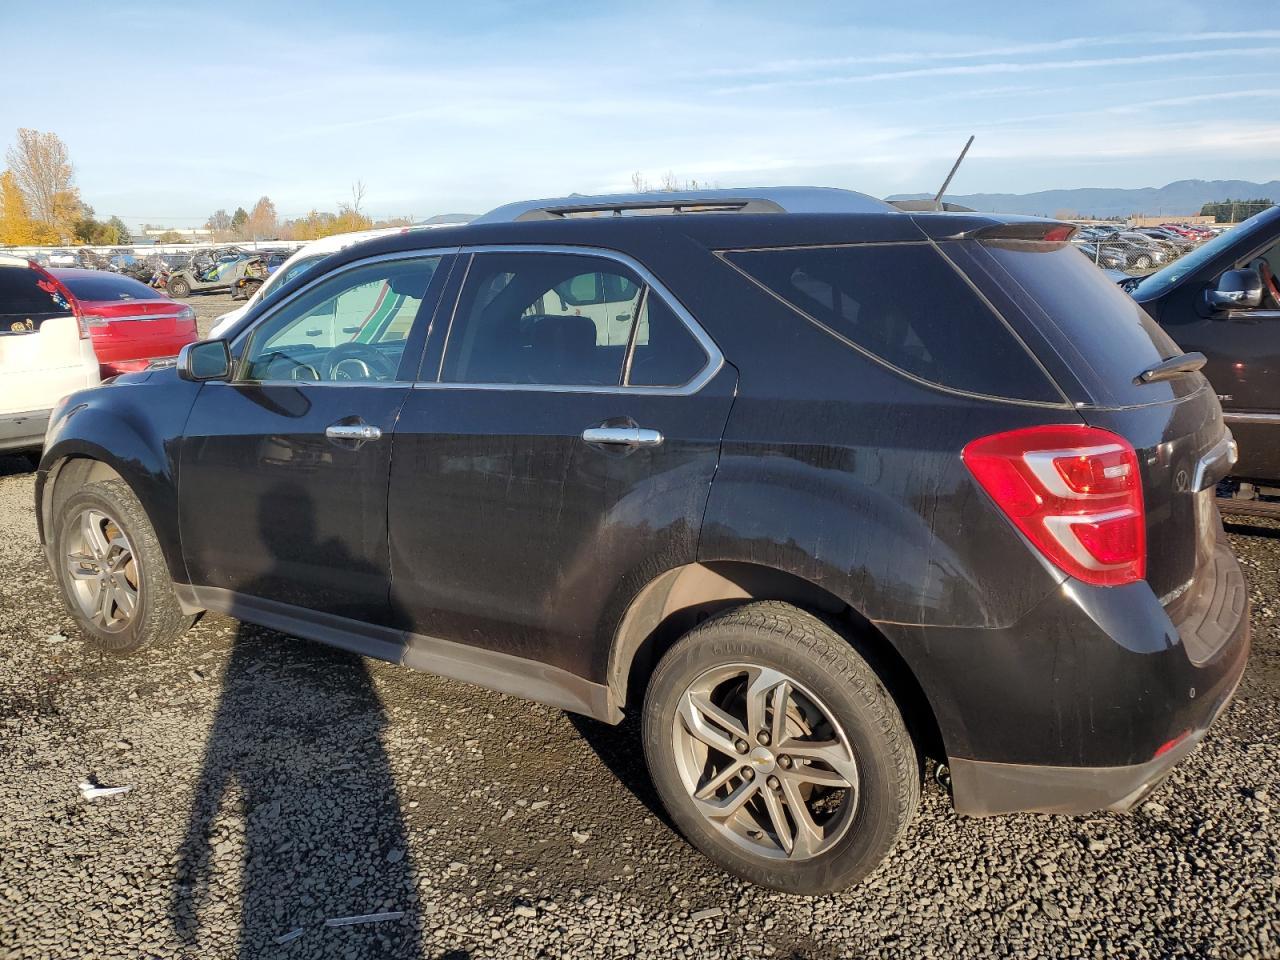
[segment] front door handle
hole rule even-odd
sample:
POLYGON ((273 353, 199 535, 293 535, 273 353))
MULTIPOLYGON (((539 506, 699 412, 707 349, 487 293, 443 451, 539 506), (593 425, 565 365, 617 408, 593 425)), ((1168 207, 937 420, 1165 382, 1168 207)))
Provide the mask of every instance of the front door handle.
POLYGON ((664 441, 663 435, 657 430, 631 426, 627 427, 592 427, 583 431, 582 439, 589 443, 629 446, 658 446, 664 441))
POLYGON ((327 438, 335 440, 373 441, 381 438, 383 432, 376 426, 365 424, 336 424, 327 427, 325 433, 327 438))

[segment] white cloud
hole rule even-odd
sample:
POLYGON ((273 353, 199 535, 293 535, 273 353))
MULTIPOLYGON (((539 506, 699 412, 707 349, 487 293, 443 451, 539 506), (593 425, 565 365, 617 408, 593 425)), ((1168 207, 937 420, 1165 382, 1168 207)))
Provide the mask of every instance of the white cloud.
POLYGON ((1044 71, 1097 69, 1139 65, 1222 59, 1228 57, 1275 56, 1280 53, 1280 47, 1271 46, 1255 48, 1224 48, 1114 57, 1065 60, 1036 60, 1025 62, 1005 61, 837 76, 760 82, 719 88, 713 92, 720 94, 757 93, 792 88, 832 87, 899 80, 950 76, 955 77, 1044 71))

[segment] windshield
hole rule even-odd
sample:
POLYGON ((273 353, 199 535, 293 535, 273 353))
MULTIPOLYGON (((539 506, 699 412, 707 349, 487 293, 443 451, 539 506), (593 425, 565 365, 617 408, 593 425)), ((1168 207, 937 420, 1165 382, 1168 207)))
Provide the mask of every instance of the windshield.
POLYGON ((283 284, 308 271, 317 263, 325 258, 328 254, 318 254, 299 259, 285 268, 278 269, 271 274, 261 289, 258 299, 264 299, 272 293, 283 284))
POLYGON ((109 301, 154 300, 167 299, 165 295, 142 283, 131 278, 105 273, 88 276, 59 277, 77 299, 84 301, 109 301))
POLYGON ((1280 208, 1273 206, 1235 227, 1228 230, 1160 270, 1142 279, 1131 291, 1137 300, 1149 300, 1161 295, 1179 282, 1243 241, 1247 243, 1253 237, 1275 226, 1279 219, 1276 214, 1280 208))

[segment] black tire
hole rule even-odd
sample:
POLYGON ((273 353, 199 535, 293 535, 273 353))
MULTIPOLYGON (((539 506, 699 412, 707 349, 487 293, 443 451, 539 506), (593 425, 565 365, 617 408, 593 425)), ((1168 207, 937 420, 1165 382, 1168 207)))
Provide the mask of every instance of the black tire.
POLYGON ((55 520, 55 569, 67 608, 91 646, 101 652, 119 655, 131 654, 150 644, 171 641, 182 635, 194 623, 194 617, 184 614, 175 594, 165 561, 151 524, 142 506, 128 485, 121 480, 104 480, 88 484, 76 490, 60 503, 55 520), (72 542, 82 514, 90 509, 104 515, 120 529, 132 549, 137 600, 136 610, 126 624, 116 631, 105 630, 85 613, 76 597, 67 558, 74 548, 72 542))
POLYGON ((1146 255, 1139 255, 1134 262, 1134 266, 1139 269, 1149 269, 1152 265, 1152 261, 1150 257, 1146 255))
POLYGON ((878 676, 847 640, 818 618, 783 602, 754 602, 715 616, 688 633, 666 653, 649 681, 643 711, 643 737, 646 759, 655 786, 678 829, 704 854, 727 871, 751 882, 793 894, 814 895, 837 891, 871 873, 900 838, 918 809, 921 788, 920 761, 900 711, 878 676), (819 698, 845 732, 857 766, 858 788, 847 827, 820 852, 801 861, 763 856, 730 839, 696 808, 677 761, 676 717, 685 691, 707 672, 740 664, 764 667, 783 673, 819 698))
POLYGON ((177 298, 184 298, 190 295, 191 291, 191 287, 187 281, 180 277, 174 277, 169 279, 167 285, 167 289, 170 296, 177 298))

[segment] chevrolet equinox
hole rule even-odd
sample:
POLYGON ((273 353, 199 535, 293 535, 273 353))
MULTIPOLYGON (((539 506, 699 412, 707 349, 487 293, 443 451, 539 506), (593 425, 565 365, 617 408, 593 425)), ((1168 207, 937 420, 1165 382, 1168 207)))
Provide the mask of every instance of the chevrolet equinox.
POLYGON ((917 810, 926 756, 945 761, 958 813, 1125 811, 1198 744, 1241 678, 1249 645, 1246 582, 1223 536, 1213 492, 1237 456, 1215 395, 1189 355, 1069 243, 1073 227, 1052 221, 962 213, 913 213, 840 189, 780 188, 547 200, 506 205, 467 225, 395 235, 349 246, 281 285, 218 338, 187 346, 174 368, 140 372, 65 398, 53 412, 35 491, 42 541, 73 618, 98 649, 122 653, 177 638, 206 610, 613 722, 638 710, 650 776, 676 827, 714 862, 738 876, 788 892, 815 894, 857 882, 887 856, 917 810))

